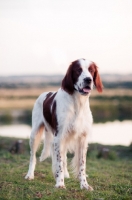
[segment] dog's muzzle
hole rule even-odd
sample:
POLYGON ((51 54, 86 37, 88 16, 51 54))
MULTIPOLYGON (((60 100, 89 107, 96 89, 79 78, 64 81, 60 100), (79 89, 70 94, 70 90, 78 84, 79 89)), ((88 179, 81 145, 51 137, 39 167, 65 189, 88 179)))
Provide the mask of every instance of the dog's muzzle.
POLYGON ((83 80, 84 81, 83 86, 82 88, 79 87, 75 89, 81 94, 84 95, 88 95, 91 91, 91 85, 92 79, 88 77, 83 80))

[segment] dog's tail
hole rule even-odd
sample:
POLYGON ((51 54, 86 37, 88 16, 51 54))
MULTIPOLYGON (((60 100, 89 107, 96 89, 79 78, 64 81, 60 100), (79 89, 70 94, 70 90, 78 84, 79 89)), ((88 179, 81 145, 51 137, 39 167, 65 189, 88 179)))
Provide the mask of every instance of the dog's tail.
POLYGON ((45 160, 47 158, 51 156, 51 146, 53 138, 53 136, 52 132, 47 132, 45 129, 44 138, 44 146, 41 154, 40 159, 41 162, 45 160))

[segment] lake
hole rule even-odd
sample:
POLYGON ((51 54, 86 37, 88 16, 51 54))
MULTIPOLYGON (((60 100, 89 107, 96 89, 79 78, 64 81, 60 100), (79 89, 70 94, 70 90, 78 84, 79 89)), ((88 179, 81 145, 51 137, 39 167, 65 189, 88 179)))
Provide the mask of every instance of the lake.
MULTIPOLYGON (((93 131, 91 135, 89 135, 89 143, 98 143, 106 145, 120 145, 129 146, 132 141, 132 121, 128 120, 130 121, 124 121, 122 122, 118 121, 102 123, 97 124, 93 124, 93 131)), ((0 136, 8 137, 23 138, 28 138, 30 137, 31 127, 28 125, 22 124, 18 124, 20 125, 6 125, 0 126, 0 136)))

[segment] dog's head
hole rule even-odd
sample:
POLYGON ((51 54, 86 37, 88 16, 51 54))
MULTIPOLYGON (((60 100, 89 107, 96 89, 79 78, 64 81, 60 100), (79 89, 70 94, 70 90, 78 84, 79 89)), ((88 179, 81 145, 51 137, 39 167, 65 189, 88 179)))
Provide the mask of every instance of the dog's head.
POLYGON ((91 91, 93 88, 93 83, 96 87, 98 92, 102 92, 103 87, 102 82, 99 75, 98 70, 98 68, 94 62, 89 61, 85 59, 80 59, 71 63, 63 80, 62 81, 62 88, 67 92, 70 94, 73 94, 75 90, 79 92, 82 95, 88 95, 91 91))

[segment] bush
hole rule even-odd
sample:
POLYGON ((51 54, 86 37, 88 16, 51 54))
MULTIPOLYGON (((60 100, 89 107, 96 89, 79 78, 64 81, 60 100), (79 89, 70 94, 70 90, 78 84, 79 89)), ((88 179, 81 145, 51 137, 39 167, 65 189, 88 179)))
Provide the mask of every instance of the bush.
POLYGON ((102 158, 111 160, 115 160, 117 157, 117 153, 114 151, 107 149, 109 148, 104 148, 104 147, 100 149, 97 155, 97 158, 102 158))

